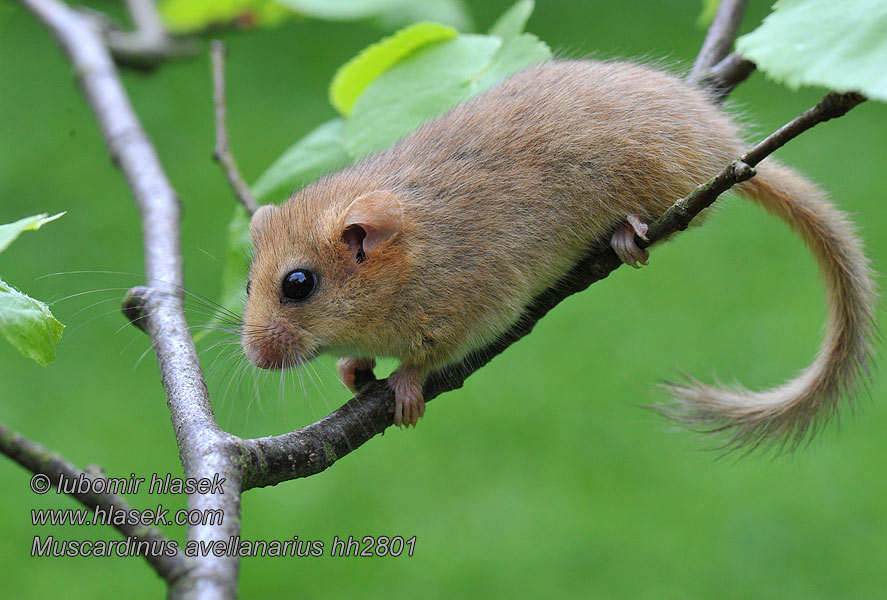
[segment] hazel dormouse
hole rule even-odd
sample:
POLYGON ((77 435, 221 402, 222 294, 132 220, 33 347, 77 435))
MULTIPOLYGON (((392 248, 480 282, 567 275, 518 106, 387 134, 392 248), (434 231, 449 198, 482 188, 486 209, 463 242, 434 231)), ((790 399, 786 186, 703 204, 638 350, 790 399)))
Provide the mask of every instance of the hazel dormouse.
MULTIPOLYGON (((512 326, 532 299, 557 282, 591 246, 610 243, 624 263, 646 263, 648 253, 635 245, 635 235, 644 236, 648 223, 742 153, 738 126, 706 93, 675 76, 648 66, 619 61, 557 60, 531 67, 423 125, 389 149, 305 187, 280 206, 262 206, 249 224, 254 244, 241 344, 252 364, 267 369, 291 368, 323 352, 339 353, 341 380, 353 389, 355 371, 373 368, 376 356, 397 357, 401 364, 388 380, 395 393, 394 424, 415 424, 424 413, 422 386, 426 375, 493 341, 512 326)), ((721 389, 696 382, 670 387, 684 415, 698 425, 727 428, 748 441, 803 433, 818 417, 833 414, 843 393, 852 389, 870 353, 874 292, 869 264, 846 216, 829 202, 822 191, 793 170, 770 158, 757 165, 757 175, 734 190, 783 219, 802 237, 819 262, 829 304, 826 334, 816 359, 797 378, 770 390, 721 389)))

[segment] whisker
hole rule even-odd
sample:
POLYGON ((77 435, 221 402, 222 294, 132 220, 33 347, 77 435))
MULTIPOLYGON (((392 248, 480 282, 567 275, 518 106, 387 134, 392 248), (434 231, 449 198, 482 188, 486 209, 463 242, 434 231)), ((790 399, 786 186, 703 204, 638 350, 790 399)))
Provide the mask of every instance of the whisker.
POLYGON ((142 353, 136 361, 133 367, 133 370, 135 370, 144 358, 148 355, 151 350, 153 350, 153 345, 149 345, 149 347, 144 351, 142 353))
MULTIPOLYGON (((240 315, 239 315, 221 304, 210 299, 183 286, 162 280, 157 280, 162 283, 169 285, 180 291, 197 302, 235 321, 240 321, 240 315)), ((41 279, 53 276, 58 276, 76 274, 103 274, 129 276, 143 280, 144 276, 133 273, 118 271, 94 270, 74 270, 76 271, 58 272, 51 273, 37 277, 37 279, 41 279)), ((91 290, 70 295, 55 301, 56 302, 62 301, 85 294, 94 293, 101 291, 128 291, 131 287, 118 287, 116 288, 107 288, 100 290, 91 290)), ((170 295, 170 297, 175 299, 175 296, 170 295)))

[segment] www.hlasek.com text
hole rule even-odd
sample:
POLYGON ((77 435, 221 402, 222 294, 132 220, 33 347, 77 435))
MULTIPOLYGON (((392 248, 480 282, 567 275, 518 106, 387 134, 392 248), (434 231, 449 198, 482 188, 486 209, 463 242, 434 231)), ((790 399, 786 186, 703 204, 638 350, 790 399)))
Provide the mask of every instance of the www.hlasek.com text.
POLYGON ((78 509, 31 509, 32 525, 36 526, 53 525, 73 525, 77 526, 94 525, 122 526, 128 525, 155 526, 186 525, 190 526, 203 525, 223 525, 225 512, 221 509, 179 509, 170 516, 170 510, 160 505, 151 509, 122 509, 112 505, 107 506, 99 506, 92 510, 84 508, 78 509))

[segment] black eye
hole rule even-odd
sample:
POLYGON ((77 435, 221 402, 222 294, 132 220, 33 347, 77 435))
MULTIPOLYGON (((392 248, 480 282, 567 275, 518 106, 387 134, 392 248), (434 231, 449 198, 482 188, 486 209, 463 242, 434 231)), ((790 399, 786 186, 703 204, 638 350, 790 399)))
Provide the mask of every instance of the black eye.
POLYGON ((306 299, 312 292, 315 286, 315 277, 313 273, 309 271, 300 269, 291 272, 284 277, 282 288, 284 296, 292 300, 300 301, 306 299))
POLYGON ((246 293, 248 297, 250 294, 251 286, 251 282, 248 278, 246 285, 246 293))

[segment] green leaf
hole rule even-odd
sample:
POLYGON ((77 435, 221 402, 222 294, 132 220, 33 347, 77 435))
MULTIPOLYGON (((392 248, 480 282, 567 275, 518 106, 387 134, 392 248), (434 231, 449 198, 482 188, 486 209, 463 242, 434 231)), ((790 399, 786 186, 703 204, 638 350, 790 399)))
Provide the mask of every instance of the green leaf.
POLYGON ((382 40, 366 48, 362 52, 339 68, 330 86, 330 101, 340 113, 347 116, 359 96, 370 83, 404 57, 418 49, 431 43, 452 38, 458 35, 458 31, 448 26, 436 23, 422 22, 409 26, 382 40))
POLYGON ((719 6, 720 0, 702 0, 702 9, 697 18, 696 25, 701 28, 704 28, 710 25, 713 20, 719 6))
POLYGON ((487 67, 502 43, 500 38, 471 34, 463 34, 453 39, 427 46, 410 55, 383 74, 370 84, 356 102, 346 124, 345 146, 351 156, 356 159, 381 150, 399 140, 423 122, 451 108, 469 97, 472 80, 487 67))
POLYGON ((282 5, 304 15, 315 18, 330 20, 351 20, 360 19, 375 15, 396 7, 406 1, 416 1, 414 0, 276 0, 282 5))
POLYGON ((440 23, 451 26, 460 31, 466 32, 474 30, 474 22, 464 0, 412 0, 400 4, 378 15, 377 20, 381 28, 385 30, 392 30, 419 21, 426 20, 440 23))
POLYGON ((420 20, 434 20, 462 29, 469 29, 474 25, 463 0, 160 0, 159 11, 165 23, 171 32, 179 34, 202 32, 214 26, 234 23, 245 28, 269 26, 274 25, 296 14, 311 18, 336 21, 342 21, 374 18, 387 30, 420 20))
POLYGON ((66 213, 63 212, 49 217, 46 213, 24 218, 12 223, 0 225, 0 252, 6 249, 22 232, 30 230, 37 230, 43 225, 59 218, 66 213))
POLYGON ((737 50, 751 60, 770 77, 793 88, 803 85, 820 86, 839 92, 858 91, 871 98, 887 101, 887 3, 883 0, 779 0, 771 13, 758 28, 737 40, 737 50))
POLYGON ((551 49, 532 34, 517 34, 504 40, 497 36, 463 34, 455 38, 426 46, 406 57, 374 80, 357 99, 346 123, 345 146, 352 158, 357 159, 381 150, 401 139, 422 123, 469 99, 521 69, 551 58, 551 49))
POLYGON ((253 194, 259 201, 276 193, 287 195, 323 175, 348 165, 350 160, 343 143, 345 128, 343 119, 334 119, 317 127, 291 147, 272 164, 258 179, 252 187, 253 194))
POLYGON ((489 30, 489 34, 505 39, 516 36, 523 32, 527 21, 534 10, 534 0, 520 0, 499 17, 489 30))
POLYGON ((64 325, 55 319, 46 305, 22 293, 0 280, 0 333, 21 353, 43 366, 55 360, 56 354, 55 348, 60 339, 64 325))
POLYGON ((253 27, 274 25, 291 16, 292 12, 272 0, 161 0, 158 9, 165 24, 172 33, 182 34, 200 32, 212 26, 238 21, 253 27))
POLYGON ((532 34, 524 33, 513 37, 508 38, 497 52, 492 62, 484 72, 473 82, 472 95, 485 90, 515 73, 531 65, 552 59, 552 53, 548 45, 532 34))

